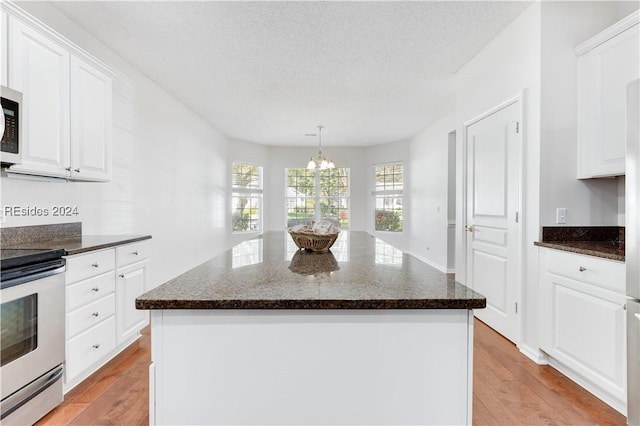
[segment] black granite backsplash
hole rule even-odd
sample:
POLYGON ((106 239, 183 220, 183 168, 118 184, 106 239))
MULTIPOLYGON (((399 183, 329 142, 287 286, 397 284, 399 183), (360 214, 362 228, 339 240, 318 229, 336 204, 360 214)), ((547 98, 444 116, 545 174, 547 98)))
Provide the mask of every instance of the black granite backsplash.
POLYGON ((617 243, 624 242, 625 228, 617 226, 602 226, 582 227, 553 226, 549 227, 542 227, 541 232, 541 242, 592 241, 613 241, 617 243))
POLYGON ((537 246, 550 248, 621 261, 625 261, 625 228, 617 226, 601 226, 581 227, 559 226, 541 227, 540 241, 535 243, 537 246))

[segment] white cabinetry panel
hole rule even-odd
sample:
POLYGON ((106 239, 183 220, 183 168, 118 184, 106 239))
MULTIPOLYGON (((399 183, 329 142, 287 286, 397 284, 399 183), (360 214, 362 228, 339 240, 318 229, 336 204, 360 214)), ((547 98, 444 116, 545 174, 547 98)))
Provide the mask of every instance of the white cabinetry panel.
POLYGON ((145 292, 147 275, 147 261, 143 261, 117 270, 116 294, 117 298, 117 331, 118 343, 125 341, 133 336, 137 335, 142 328, 148 324, 148 312, 143 310, 137 310, 135 306, 135 299, 145 292))
POLYGON ((112 293, 104 298, 94 302, 67 314, 67 337, 72 337, 83 331, 88 329, 98 324, 105 319, 115 314, 115 305, 114 301, 115 295, 112 293))
POLYGON ((71 57, 71 177, 86 180, 105 181, 110 179, 111 169, 111 79, 91 66, 76 57, 71 57))
POLYGON ((610 383, 616 384, 621 387, 623 381, 622 360, 624 356, 622 341, 625 337, 623 333, 625 316, 623 306, 626 299, 621 295, 595 288, 586 288, 580 283, 558 276, 551 275, 553 290, 553 302, 552 325, 554 332, 549 347, 550 353, 587 375, 593 372, 598 374, 590 378, 604 386, 610 383))
POLYGON ((67 276, 68 282, 75 282, 110 271, 115 270, 115 253, 113 249, 108 249, 106 250, 90 252, 86 254, 70 257, 67 260, 67 276))
POLYGON ((67 257, 66 286, 66 356, 65 393, 70 390, 135 340, 139 335, 140 330, 148 324, 148 311, 135 310, 135 298, 145 291, 148 265, 147 258, 148 244, 145 241, 96 251, 92 251, 67 257), (135 259, 139 261, 132 264, 131 259, 135 259))
POLYGON ((70 143, 69 134, 69 52, 27 25, 10 16, 9 21, 10 36, 9 53, 9 71, 8 86, 23 93, 23 163, 12 167, 12 171, 62 177, 68 176, 69 159, 68 155, 70 143))
POLYGON ((8 16, 6 12, 0 10, 0 85, 8 86, 8 55, 8 16))
POLYGON ((639 20, 640 12, 636 12, 577 48, 579 73, 578 78, 578 101, 579 121, 578 152, 578 178, 586 178, 625 175, 625 163, 626 125, 625 120, 626 84, 640 77, 640 41, 639 20))
POLYGON ((620 281, 625 272, 625 263, 549 249, 540 249, 541 311, 541 348, 550 356, 550 364, 619 411, 624 413, 626 405, 625 389, 626 385, 626 329, 624 305, 626 300, 620 281))
POLYGON ((149 249, 149 245, 148 241, 141 241, 135 243, 129 244, 122 246, 116 248, 116 258, 117 264, 119 268, 130 264, 139 262, 148 258, 149 249))
POLYGON ((106 320, 75 337, 67 341, 66 364, 66 378, 73 378, 77 377, 90 367, 101 359, 109 355, 114 350, 116 345, 115 332, 115 317, 111 316, 106 320))
POLYGON ((102 275, 98 276, 76 283, 67 286, 67 310, 70 311, 86 305, 95 301, 115 291, 115 283, 112 270, 102 275))
POLYGON ((22 138, 23 148, 22 163, 11 166, 8 170, 13 173, 91 181, 108 181, 111 175, 112 90, 111 71, 102 63, 10 2, 0 2, 2 9, 0 44, 2 51, 2 84, 23 93, 22 114, 22 138))

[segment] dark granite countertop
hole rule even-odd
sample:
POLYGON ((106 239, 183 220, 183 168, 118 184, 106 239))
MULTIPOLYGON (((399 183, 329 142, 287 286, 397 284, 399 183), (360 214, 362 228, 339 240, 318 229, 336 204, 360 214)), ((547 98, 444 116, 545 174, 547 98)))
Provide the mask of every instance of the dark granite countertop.
POLYGON ((624 227, 608 226, 595 226, 593 227, 543 227, 541 233, 541 241, 533 242, 537 246, 566 251, 625 262, 625 256, 624 227))
POLYGON ((18 227, 0 228, 0 242, 3 250, 7 249, 24 250, 42 250, 49 249, 64 250, 66 255, 74 255, 113 247, 149 239, 151 235, 83 235, 81 222, 39 225, 18 227))
POLYGON ((562 242, 535 242, 534 244, 538 246, 543 247, 566 251, 620 261, 625 261, 624 249, 621 251, 618 245, 608 241, 566 241, 562 242))
POLYGON ((342 232, 329 253, 299 252, 287 232, 268 232, 263 236, 246 241, 137 298, 135 308, 142 309, 473 309, 486 307, 485 297, 457 282, 448 279, 446 274, 364 232, 342 232))
POLYGON ((45 241, 29 242, 15 244, 5 248, 16 249, 64 249, 66 255, 74 255, 92 251, 104 249, 140 241, 150 239, 151 235, 142 235, 138 236, 132 235, 84 235, 66 239, 45 241))

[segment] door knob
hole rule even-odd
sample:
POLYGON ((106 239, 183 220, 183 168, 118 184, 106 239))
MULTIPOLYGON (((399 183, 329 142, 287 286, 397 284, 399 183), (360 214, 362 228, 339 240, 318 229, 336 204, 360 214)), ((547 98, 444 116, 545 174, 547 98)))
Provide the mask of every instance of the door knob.
POLYGON ((469 225, 464 227, 465 231, 469 232, 473 232, 473 226, 469 225))

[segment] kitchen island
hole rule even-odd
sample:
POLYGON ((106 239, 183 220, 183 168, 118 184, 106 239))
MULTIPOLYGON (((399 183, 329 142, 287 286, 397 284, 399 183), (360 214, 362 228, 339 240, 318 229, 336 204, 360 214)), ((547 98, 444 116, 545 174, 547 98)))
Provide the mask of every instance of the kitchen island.
POLYGON ((300 252, 286 232, 271 232, 243 243, 137 298, 136 308, 151 310, 152 344, 152 364, 150 368, 150 424, 471 424, 473 348, 473 309, 485 308, 485 298, 423 262, 363 232, 342 232, 329 253, 300 252))

